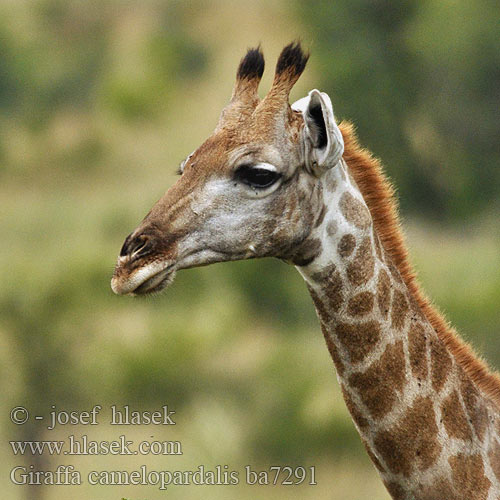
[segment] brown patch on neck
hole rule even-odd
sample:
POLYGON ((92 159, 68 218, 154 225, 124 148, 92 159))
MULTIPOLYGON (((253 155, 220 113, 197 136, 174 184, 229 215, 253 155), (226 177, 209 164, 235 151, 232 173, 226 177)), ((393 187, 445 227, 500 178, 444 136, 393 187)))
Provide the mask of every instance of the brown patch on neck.
POLYGON ((470 442, 473 436, 468 424, 467 419, 459 399, 457 391, 453 391, 445 400, 441 408, 443 424, 449 436, 458 438, 470 442))
POLYGON ((488 496, 488 491, 491 484, 484 472, 484 466, 482 457, 478 454, 474 455, 467 455, 460 453, 457 455, 450 457, 448 461, 451 467, 453 483, 456 489, 462 493, 462 498, 470 500, 486 500, 488 496))
POLYGON ((373 320, 359 324, 340 323, 335 326, 335 332, 338 338, 348 353, 351 363, 357 363, 363 361, 376 345, 381 337, 379 324, 373 320))
POLYGON ((448 352, 442 342, 435 338, 430 340, 431 370, 432 385, 435 391, 439 392, 444 385, 452 367, 452 360, 448 352))
POLYGON ((388 275, 384 269, 381 269, 378 276, 377 289, 377 300, 380 312, 385 319, 388 315, 391 296, 391 284, 390 279, 388 275))
POLYGON ((391 257, 410 293, 442 341, 465 372, 478 387, 500 407, 500 379, 498 374, 491 372, 486 364, 476 356, 471 347, 462 340, 450 326, 445 318, 431 304, 429 300, 421 290, 409 260, 397 212, 397 205, 394 195, 394 189, 383 173, 382 167, 379 161, 372 156, 370 152, 362 148, 359 144, 352 125, 343 121, 339 126, 343 136, 345 147, 343 156, 356 182, 371 213, 375 229, 387 254, 391 257))
POLYGON ((442 450, 437 438, 438 433, 432 401, 429 397, 418 397, 399 424, 393 428, 380 431, 374 439, 375 448, 384 460, 392 473, 409 477, 415 468, 420 471, 424 471, 434 464, 442 450))
POLYGON ((348 257, 353 251, 356 245, 355 237, 351 234, 345 234, 341 239, 338 244, 338 252, 341 257, 348 257))
POLYGON ((404 326, 407 313, 409 308, 408 303, 404 294, 400 291, 396 290, 394 294, 392 305, 392 327, 401 330, 404 326))
POLYGON ((404 489, 400 484, 393 481, 389 481, 384 483, 387 489, 391 496, 394 500, 403 500, 407 498, 406 493, 404 489))
POLYGON ((405 380, 403 343, 401 340, 393 344, 388 346, 378 361, 374 362, 365 372, 357 372, 352 374, 349 379, 351 386, 356 389, 362 401, 369 411, 372 418, 379 419, 388 413, 392 408, 403 388, 405 380))
MULTIPOLYGON (((334 313, 338 312, 344 301, 343 284, 340 274, 337 270, 335 265, 332 264, 321 271, 312 275, 312 280, 319 282, 326 282, 327 284, 324 294, 326 302, 326 307, 330 313, 334 313)), ((320 318, 325 323, 321 317, 320 318)), ((323 308, 325 308, 324 304, 323 308)))
POLYGON ((360 229, 364 229, 368 227, 371 221, 370 217, 366 208, 363 203, 358 200, 349 192, 345 192, 342 196, 339 203, 339 207, 345 219, 360 229))
POLYGON ((353 297, 350 298, 348 304, 347 309, 347 313, 351 316, 355 317, 365 315, 372 311, 374 302, 374 294, 368 291, 364 291, 359 293, 353 297))
POLYGON ((408 335, 408 344, 410 363, 413 376, 417 378, 419 382, 426 379, 428 375, 427 354, 427 340, 425 330, 421 324, 417 323, 410 328, 408 335))
POLYGON ((374 273, 374 269, 375 261, 373 255, 370 238, 366 237, 361 243, 352 262, 347 267, 347 276, 350 282, 354 286, 359 286, 368 282, 372 277, 374 273))

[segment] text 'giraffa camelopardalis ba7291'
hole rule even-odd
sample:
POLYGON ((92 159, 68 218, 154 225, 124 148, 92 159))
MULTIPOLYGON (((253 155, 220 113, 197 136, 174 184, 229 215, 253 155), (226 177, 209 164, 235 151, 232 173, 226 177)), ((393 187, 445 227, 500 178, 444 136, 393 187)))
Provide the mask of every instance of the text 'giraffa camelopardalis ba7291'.
POLYGON ((180 179, 171 187, 123 244, 112 281, 112 288, 118 294, 144 294, 159 291, 171 282, 177 270, 216 262, 270 256, 295 264, 305 280, 316 307, 326 342, 335 364, 345 401, 369 454, 393 499, 444 500, 495 500, 500 498, 500 382, 455 334, 419 290, 409 265, 397 219, 392 190, 382 173, 379 163, 358 145, 350 124, 336 124, 329 96, 316 90, 290 107, 288 94, 304 69, 308 58, 298 44, 290 44, 280 54, 272 87, 262 101, 256 91, 265 65, 260 49, 249 50, 240 63, 231 101, 222 113, 214 133, 183 162, 180 179))

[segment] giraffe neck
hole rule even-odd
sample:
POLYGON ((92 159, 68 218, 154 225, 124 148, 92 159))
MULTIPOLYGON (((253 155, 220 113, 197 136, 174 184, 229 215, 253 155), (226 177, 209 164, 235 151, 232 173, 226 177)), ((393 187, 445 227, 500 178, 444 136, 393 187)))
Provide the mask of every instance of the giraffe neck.
POLYGON ((324 175, 317 188, 322 192, 324 204, 311 238, 322 241, 322 251, 308 266, 297 267, 304 278, 314 302, 328 348, 336 366, 337 376, 348 408, 369 455, 394 499, 478 499, 491 500, 500 498, 500 419, 497 408, 481 394, 446 348, 411 295, 389 256, 382 247, 372 225, 369 211, 354 181, 350 178, 346 163, 342 163, 324 175))

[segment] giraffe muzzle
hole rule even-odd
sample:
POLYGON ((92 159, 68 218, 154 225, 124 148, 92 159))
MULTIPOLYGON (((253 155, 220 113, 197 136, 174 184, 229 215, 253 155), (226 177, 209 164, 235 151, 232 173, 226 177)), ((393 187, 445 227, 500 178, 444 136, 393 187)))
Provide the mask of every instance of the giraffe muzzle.
POLYGON ((156 293, 167 287, 173 280, 175 273, 175 259, 168 257, 165 252, 160 250, 160 240, 153 235, 135 230, 126 238, 120 252, 111 282, 112 291, 119 295, 142 295, 156 293))
POLYGON ((122 261, 123 257, 120 257, 116 266, 111 282, 111 287, 114 293, 121 295, 143 295, 157 293, 166 288, 174 279, 175 275, 174 262, 168 261, 156 261, 137 268, 130 272, 126 270, 126 264, 122 261))

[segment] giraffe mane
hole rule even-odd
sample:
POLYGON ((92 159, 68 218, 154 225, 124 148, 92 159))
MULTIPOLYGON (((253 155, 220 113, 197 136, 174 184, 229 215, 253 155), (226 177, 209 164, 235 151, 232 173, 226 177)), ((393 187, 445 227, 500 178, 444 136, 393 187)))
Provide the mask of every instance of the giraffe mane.
POLYGON ((443 315, 432 303, 424 293, 419 284, 415 273, 410 263, 398 213, 398 208, 394 188, 385 175, 381 163, 370 152, 360 146, 353 125, 344 121, 338 125, 343 135, 345 147, 344 158, 357 184, 372 215, 374 226, 383 246, 397 268, 409 291, 445 345, 465 372, 484 394, 500 406, 500 378, 498 374, 491 371, 486 362, 477 355, 469 344, 462 340, 443 315))

